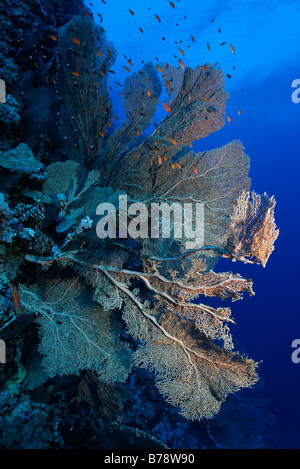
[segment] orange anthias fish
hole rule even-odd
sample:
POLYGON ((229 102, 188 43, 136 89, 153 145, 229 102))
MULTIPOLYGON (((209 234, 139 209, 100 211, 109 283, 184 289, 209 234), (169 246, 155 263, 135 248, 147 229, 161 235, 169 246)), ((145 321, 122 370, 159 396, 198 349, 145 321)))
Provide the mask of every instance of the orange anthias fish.
POLYGON ((76 38, 72 37, 71 38, 71 39, 75 44, 80 45, 81 43, 81 41, 76 38))
POLYGON ((192 166, 193 170, 195 174, 198 174, 198 171, 196 167, 194 166, 192 166))
POLYGON ((49 36, 53 41, 57 42, 58 41, 57 37, 53 35, 49 35, 49 36))
POLYGON ((129 9, 130 14, 133 16, 134 16, 134 12, 133 11, 129 9))
POLYGON ((16 315, 20 312, 21 306, 21 301, 19 293, 16 287, 11 282, 10 287, 10 288, 12 299, 13 304, 16 315))
POLYGON ((230 48, 232 53, 235 53, 235 50, 233 46, 231 45, 233 44, 230 44, 230 48))
POLYGON ((167 111, 165 112, 169 112, 169 106, 164 102, 163 102, 165 110, 167 111))
POLYGON ((178 60, 179 65, 184 69, 185 69, 185 67, 184 63, 180 60, 178 60))
POLYGON ((77 77, 79 77, 80 76, 78 72, 71 72, 71 74, 77 77))
POLYGON ((157 70, 161 73, 163 73, 163 68, 158 65, 156 65, 157 70))
POLYGON ((160 18, 156 13, 155 16, 158 22, 161 23, 161 19, 160 18))
POLYGON ((238 109, 238 114, 241 115, 241 109, 238 109))
POLYGON ((174 9, 175 9, 175 6, 173 2, 169 1, 170 6, 174 9))

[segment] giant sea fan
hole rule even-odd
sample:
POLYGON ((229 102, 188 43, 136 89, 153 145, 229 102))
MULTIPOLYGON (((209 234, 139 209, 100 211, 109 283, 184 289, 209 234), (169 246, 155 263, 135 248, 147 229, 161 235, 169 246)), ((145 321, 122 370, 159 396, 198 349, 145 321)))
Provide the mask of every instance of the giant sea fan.
MULTIPOLYGON (((224 124, 224 111, 227 98, 222 71, 208 64, 194 68, 179 69, 162 64, 157 67, 149 63, 125 80, 123 101, 126 120, 111 134, 112 108, 106 85, 115 54, 114 47, 107 45, 103 31, 84 15, 76 17, 62 29, 58 44, 59 52, 58 86, 63 102, 62 117, 60 125, 68 158, 77 162, 60 162, 49 165, 49 178, 43 190, 60 212, 57 231, 64 237, 52 257, 26 256, 26 261, 49 268, 47 280, 37 287, 24 284, 21 289, 21 299, 24 311, 36 313, 40 329, 43 364, 49 375, 75 373, 84 368, 93 369, 103 381, 125 381, 133 363, 145 367, 156 373, 156 386, 169 403, 178 407, 188 419, 210 418, 217 412, 228 394, 252 385, 257 381, 256 362, 235 352, 229 326, 234 323, 229 307, 214 307, 202 302, 201 296, 240 300, 245 292, 253 296, 252 281, 232 272, 218 273, 212 271, 219 256, 265 265, 278 235, 274 220, 274 199, 254 194, 250 199, 249 160, 240 141, 234 141, 218 149, 196 153, 191 150, 191 143, 221 128, 224 124), (175 238, 99 239, 96 234, 96 206, 106 201, 118 206, 119 195, 125 195, 130 203, 156 204, 175 203, 180 207, 185 203, 202 203, 204 207, 204 246, 186 249, 187 238, 175 238), (151 134, 144 133, 152 122, 164 84, 169 100, 165 107, 167 115, 151 134), (123 322, 135 344, 132 360, 128 344, 123 344, 119 333, 123 322), (91 300, 85 300, 82 292, 93 292, 91 300), (70 267, 75 272, 70 279, 70 267), (89 285, 84 290, 83 281, 89 285)), ((118 230, 123 230, 120 214, 116 211, 115 218, 118 230)))

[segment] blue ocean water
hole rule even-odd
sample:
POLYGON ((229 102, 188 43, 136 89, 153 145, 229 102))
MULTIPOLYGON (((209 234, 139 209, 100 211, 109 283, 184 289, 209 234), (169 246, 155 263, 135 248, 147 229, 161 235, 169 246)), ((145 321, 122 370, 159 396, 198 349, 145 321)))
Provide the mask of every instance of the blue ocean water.
MULTIPOLYGON (((277 417, 270 431, 276 433, 275 446, 279 448, 300 448, 300 408, 299 401, 300 365, 292 362, 292 341, 300 337, 300 319, 298 302, 299 282, 299 257, 298 242, 300 226, 299 211, 299 172, 300 168, 299 129, 300 105, 291 100, 293 80, 300 78, 299 62, 300 56, 300 3, 296 0, 292 1, 264 0, 260 2, 250 1, 174 0, 174 9, 167 0, 129 0, 94 0, 91 8, 95 15, 95 20, 105 29, 108 39, 112 40, 119 53, 114 69, 120 82, 126 78, 127 73, 123 66, 127 64, 124 54, 131 59, 134 71, 138 71, 143 61, 159 61, 177 65, 176 59, 182 58, 185 64, 192 66, 207 62, 218 63, 224 72, 233 76, 226 79, 226 88, 230 95, 225 114, 233 119, 225 127, 197 144, 196 149, 215 148, 234 139, 240 139, 251 159, 252 189, 257 192, 275 196, 277 202, 275 212, 276 222, 281 232, 275 244, 275 249, 264 269, 260 266, 227 263, 222 260, 217 269, 229 269, 253 279, 255 296, 232 305, 233 314, 237 322, 233 333, 251 358, 261 362, 258 369, 264 388, 249 391, 253 397, 264 397, 270 400, 269 410, 277 417), (178 47, 184 51, 184 58, 179 54, 178 47), (235 53, 230 52, 230 43, 234 46, 235 53), (158 23, 155 14, 162 20, 158 23)), ((111 91, 116 113, 122 117, 120 92, 112 77, 111 91)))

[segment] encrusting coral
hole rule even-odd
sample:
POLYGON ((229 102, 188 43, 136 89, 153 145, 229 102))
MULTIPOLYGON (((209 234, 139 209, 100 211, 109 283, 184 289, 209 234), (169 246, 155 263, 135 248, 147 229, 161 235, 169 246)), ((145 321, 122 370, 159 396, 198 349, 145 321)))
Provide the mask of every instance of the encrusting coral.
MULTIPOLYGON (((38 189, 40 203, 47 215, 32 226, 24 217, 24 227, 32 230, 32 240, 19 245, 16 238, 16 250, 23 261, 19 278, 17 315, 34 314, 38 325, 43 368, 47 376, 78 374, 85 369, 93 370, 104 383, 125 382, 134 364, 154 372, 158 391, 189 420, 214 417, 227 396, 244 387, 251 387, 257 380, 257 363, 235 351, 229 326, 235 322, 228 307, 214 307, 202 302, 201 297, 238 300, 246 293, 253 296, 252 281, 232 272, 218 273, 213 270, 219 257, 265 266, 278 234, 274 219, 275 199, 253 193, 250 198, 249 160, 240 141, 233 141, 217 149, 195 153, 192 149, 193 142, 223 127, 227 97, 222 71, 207 63, 202 66, 178 68, 164 64, 154 65, 146 63, 140 71, 131 75, 124 83, 123 98, 125 117, 123 124, 112 132, 113 107, 107 89, 107 79, 116 55, 114 47, 107 42, 102 28, 96 26, 90 16, 83 14, 72 18, 61 30, 57 41, 58 63, 56 80, 62 104, 58 126, 66 157, 45 166, 45 178, 38 189), (188 248, 189 232, 185 230, 180 238, 171 235, 181 229, 175 219, 170 237, 143 237, 140 230, 134 240, 127 235, 114 238, 97 236, 98 206, 105 203, 117 207, 122 197, 137 208, 143 206, 150 212, 153 205, 159 209, 151 221, 160 227, 166 204, 175 204, 181 214, 185 204, 200 203, 204 208, 204 243, 188 248), (154 117, 164 85, 169 101, 164 104, 166 115, 151 134, 146 132, 154 117), (27 280, 21 272, 30 266, 31 278, 27 280)), ((116 207, 106 225, 118 234, 126 230, 123 214, 116 207)), ((2 225, 8 218, 19 218, 20 206, 10 205, 2 198, 2 225)), ((133 208, 125 222, 132 223, 135 213, 133 208)), ((29 151, 32 168, 38 163, 29 151)), ((0 331, 12 324, 4 321, 0 331)), ((20 181, 25 186, 26 173, 20 181)), ((142 217, 135 224, 142 226, 142 217)))

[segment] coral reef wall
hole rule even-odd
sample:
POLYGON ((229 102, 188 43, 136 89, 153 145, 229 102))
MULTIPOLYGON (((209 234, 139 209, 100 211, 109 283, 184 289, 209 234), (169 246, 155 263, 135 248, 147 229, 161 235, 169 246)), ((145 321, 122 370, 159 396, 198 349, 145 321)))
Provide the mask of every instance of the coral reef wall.
MULTIPOLYGON (((236 273, 217 271, 217 258, 266 265, 278 234, 274 219, 275 198, 250 192, 249 159, 241 142, 235 140, 217 149, 195 153, 192 144, 223 127, 227 95, 222 71, 209 63, 190 68, 181 62, 180 67, 147 63, 124 81, 122 94, 125 118, 119 127, 113 125, 115 114, 106 83, 117 53, 102 27, 95 24, 90 10, 82 2, 4 0, 1 5, 0 76, 7 85, 7 102, 0 105, 0 339, 6 343, 6 357, 0 368, 0 445, 4 448, 173 448, 264 447, 267 440, 266 428, 273 420, 266 410, 266 402, 245 399, 239 390, 254 386, 258 382, 257 363, 236 350, 230 327, 235 323, 229 307, 221 305, 223 300, 241 300, 244 294, 254 295, 252 281, 236 273), (149 237, 147 220, 133 220, 134 208, 125 220, 119 205, 124 198, 136 208, 160 207, 161 211, 153 212, 151 221, 155 227, 161 226, 167 203, 175 203, 179 214, 186 203, 199 203, 205 207, 204 243, 189 245, 192 230, 185 229, 181 236, 149 237), (147 130, 153 119, 164 87, 168 97, 163 103, 166 115, 152 133, 147 130), (98 206, 103 203, 112 208, 110 216, 101 224, 98 206), (221 306, 213 307, 208 300, 218 298, 221 306), (245 412, 249 420, 238 417, 245 412)), ((181 220, 175 217, 171 234, 180 233, 181 220)))

